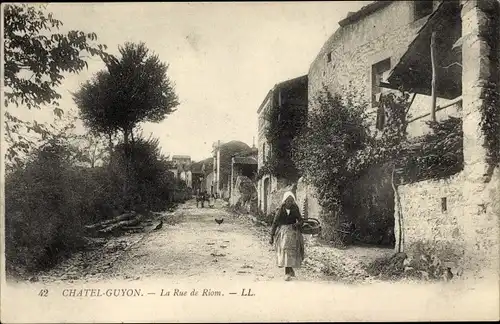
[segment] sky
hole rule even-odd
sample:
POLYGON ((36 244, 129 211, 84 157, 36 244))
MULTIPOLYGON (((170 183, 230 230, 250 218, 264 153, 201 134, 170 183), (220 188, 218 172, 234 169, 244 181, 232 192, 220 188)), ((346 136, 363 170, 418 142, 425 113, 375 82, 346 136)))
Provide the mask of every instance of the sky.
MULTIPOLYGON (((193 160, 201 160, 211 155, 212 144, 218 140, 224 142, 239 140, 251 145, 257 138, 257 110, 267 93, 276 83, 307 74, 310 65, 323 45, 338 27, 338 21, 344 18, 349 11, 356 11, 367 3, 362 1, 340 1, 336 2, 315 2, 189 3, 50 3, 46 9, 64 24, 60 31, 77 30, 97 33, 99 43, 108 45, 108 51, 117 56, 118 46, 128 42, 142 42, 164 62, 169 64, 168 75, 175 85, 175 90, 181 102, 176 111, 159 124, 141 124, 145 136, 151 134, 159 139, 164 155, 190 155, 193 160)), ((62 96, 60 105, 64 110, 76 112, 76 107, 70 94, 105 66, 98 57, 88 59, 89 68, 76 75, 67 75, 58 91, 62 96)), ((32 118, 51 122, 54 117, 50 108, 33 111, 18 109, 15 114, 26 119, 32 118)))

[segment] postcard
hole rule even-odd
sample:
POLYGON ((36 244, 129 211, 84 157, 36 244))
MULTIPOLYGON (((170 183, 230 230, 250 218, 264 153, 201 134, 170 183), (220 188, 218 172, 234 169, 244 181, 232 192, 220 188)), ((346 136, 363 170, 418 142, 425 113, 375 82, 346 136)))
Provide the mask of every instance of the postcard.
POLYGON ((2 3, 3 43, 0 186, 2 242, 1 322, 6 323, 182 322, 407 321, 499 320, 500 154, 500 2, 492 0, 458 0, 448 1, 215 2, 101 3, 2 3))

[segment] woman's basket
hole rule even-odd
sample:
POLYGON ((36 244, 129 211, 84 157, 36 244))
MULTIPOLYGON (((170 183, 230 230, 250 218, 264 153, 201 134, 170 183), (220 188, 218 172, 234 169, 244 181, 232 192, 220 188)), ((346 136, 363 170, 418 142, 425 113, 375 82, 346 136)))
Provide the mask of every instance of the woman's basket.
POLYGON ((311 234, 315 235, 320 233, 321 231, 321 227, 320 223, 317 219, 313 218, 308 218, 304 220, 302 225, 300 229, 302 234, 311 234))

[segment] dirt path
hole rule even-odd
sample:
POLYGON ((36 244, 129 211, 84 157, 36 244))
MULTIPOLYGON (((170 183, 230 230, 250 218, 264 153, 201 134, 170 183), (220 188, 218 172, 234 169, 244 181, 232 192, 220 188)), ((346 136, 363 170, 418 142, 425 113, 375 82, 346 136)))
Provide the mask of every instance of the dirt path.
POLYGON ((382 254, 390 254, 392 250, 357 248, 338 250, 326 245, 317 244, 306 237, 306 259, 302 268, 297 271, 298 278, 291 282, 284 282, 283 271, 275 266, 274 254, 268 242, 269 228, 256 226, 247 216, 238 216, 226 211, 221 207, 198 209, 193 202, 188 202, 173 212, 162 214, 166 221, 160 230, 128 235, 107 239, 104 245, 77 254, 46 273, 39 276, 38 283, 24 283, 9 287, 9 297, 2 300, 8 309, 29 309, 35 314, 44 314, 44 318, 36 317, 35 321, 58 322, 68 320, 68 314, 59 310, 73 310, 71 317, 74 322, 145 321, 172 322, 182 320, 189 322, 210 320, 223 322, 234 321, 286 321, 293 314, 295 320, 309 321, 348 320, 419 320, 429 318, 438 320, 489 319, 498 317, 498 284, 486 283, 476 284, 462 282, 442 283, 383 282, 374 280, 370 284, 345 285, 346 281, 359 283, 372 281, 364 272, 361 265, 382 254), (64 291, 81 289, 106 291, 140 291, 141 298, 84 298, 64 298, 64 291), (163 290, 170 291, 178 289, 187 293, 193 290, 218 292, 217 297, 164 297, 163 290), (35 292, 49 290, 51 299, 42 299, 35 292), (243 290, 252 288, 253 297, 243 296, 243 290), (217 217, 225 220, 219 227, 213 219, 217 217), (288 300, 278 308, 277 301, 288 300), (204 305, 205 312, 200 312, 200 305, 204 305))
MULTIPOLYGON (((269 235, 269 228, 255 225, 246 215, 239 215, 226 211, 223 207, 223 202, 219 201, 214 208, 197 208, 194 201, 189 201, 172 212, 165 212, 160 216, 165 222, 161 230, 152 230, 153 226, 145 233, 130 234, 101 240, 100 244, 86 251, 79 252, 50 270, 39 274, 35 281, 52 282, 93 282, 105 280, 122 280, 167 279, 171 282, 183 282, 188 279, 196 281, 210 279, 263 281, 284 280, 283 270, 276 267, 273 249, 268 243, 269 235), (220 226, 215 222, 214 218, 225 219, 220 226)), ((318 281, 322 280, 348 282, 372 281, 363 270, 363 266, 378 257, 392 254, 391 249, 364 248, 354 247, 347 250, 339 250, 319 244, 306 235, 306 258, 301 269, 297 271, 298 281, 318 281)))
MULTIPOLYGON (((127 251, 125 255, 117 261, 111 269, 109 275, 117 279, 130 278, 154 278, 159 277, 175 281, 182 281, 187 278, 197 277, 234 280, 249 279, 257 281, 264 280, 283 279, 282 270, 276 267, 272 248, 267 242, 267 231, 256 227, 244 216, 239 216, 226 212, 219 203, 215 208, 196 208, 195 203, 190 201, 180 207, 174 214, 167 216, 171 220, 171 224, 165 225, 162 229, 150 233, 140 242, 127 251), (215 218, 224 219, 223 223, 219 225, 215 222, 215 218)), ((310 279, 321 276, 305 268, 300 272, 302 277, 310 279)))

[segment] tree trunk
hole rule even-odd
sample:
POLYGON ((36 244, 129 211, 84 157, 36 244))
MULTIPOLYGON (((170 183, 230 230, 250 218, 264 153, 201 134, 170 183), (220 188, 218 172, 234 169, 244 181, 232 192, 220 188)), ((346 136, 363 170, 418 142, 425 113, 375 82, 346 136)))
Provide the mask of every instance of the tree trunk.
POLYGON ((111 164, 111 159, 113 152, 114 147, 113 142, 113 134, 114 133, 110 132, 106 135, 108 135, 108 143, 109 159, 109 163, 107 164, 111 164))

